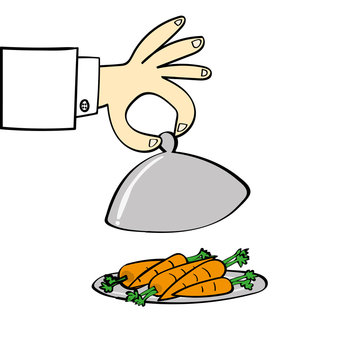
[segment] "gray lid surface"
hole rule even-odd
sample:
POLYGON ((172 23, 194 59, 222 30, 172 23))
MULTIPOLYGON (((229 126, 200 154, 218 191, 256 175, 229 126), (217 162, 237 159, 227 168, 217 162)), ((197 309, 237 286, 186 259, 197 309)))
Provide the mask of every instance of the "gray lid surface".
POLYGON ((121 229, 146 232, 172 232, 196 229, 212 224, 228 216, 244 202, 250 193, 249 187, 239 178, 228 170, 217 164, 202 158, 182 153, 174 152, 175 144, 168 135, 162 145, 165 152, 156 155, 143 162, 133 169, 121 183, 114 195, 107 213, 106 222, 110 225, 121 229))

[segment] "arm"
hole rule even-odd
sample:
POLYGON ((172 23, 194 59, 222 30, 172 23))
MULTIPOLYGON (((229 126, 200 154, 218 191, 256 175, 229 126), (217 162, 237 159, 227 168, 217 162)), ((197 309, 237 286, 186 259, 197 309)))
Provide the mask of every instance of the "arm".
POLYGON ((22 130, 57 130, 76 129, 76 117, 90 115, 97 112, 98 102, 99 67, 99 58, 92 58, 78 57, 78 48, 0 48, 0 95, 2 99, 0 113, 0 128, 22 130))
POLYGON ((195 107, 191 98, 180 86, 174 83, 171 79, 186 79, 205 80, 211 76, 211 70, 203 66, 179 64, 172 63, 200 51, 204 45, 204 37, 193 37, 166 44, 183 26, 186 18, 180 16, 161 24, 144 37, 134 51, 130 59, 125 64, 100 66, 98 58, 78 58, 78 48, 0 48, 0 100, 2 97, 2 106, 0 110, 0 128, 22 130, 59 130, 76 129, 76 117, 91 115, 97 113, 98 106, 107 107, 113 129, 117 136, 126 146, 138 151, 153 151, 161 145, 161 138, 157 135, 145 134, 137 131, 128 124, 126 114, 131 104, 143 94, 151 93, 158 95, 175 108, 177 114, 174 132, 176 136, 180 136, 190 129, 195 119, 195 107))

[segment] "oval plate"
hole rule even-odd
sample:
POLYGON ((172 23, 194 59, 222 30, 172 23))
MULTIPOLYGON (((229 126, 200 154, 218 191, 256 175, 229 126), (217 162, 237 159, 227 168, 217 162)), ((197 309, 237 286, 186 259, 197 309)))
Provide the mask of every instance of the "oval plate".
MULTIPOLYGON (((258 293, 262 291, 266 288, 268 283, 265 277, 261 275, 257 274, 257 279, 253 282, 253 286, 252 290, 248 290, 243 287, 239 285, 235 285, 234 289, 231 293, 219 295, 203 297, 179 297, 171 299, 159 301, 157 296, 152 296, 147 299, 147 303, 166 304, 188 304, 197 303, 218 301, 241 297, 251 295, 258 293)), ((101 283, 104 279, 104 276, 102 276, 93 283, 92 288, 100 294, 122 300, 126 300, 127 294, 126 296, 127 291, 131 291, 131 289, 124 287, 119 284, 115 286, 113 292, 109 293, 105 293, 100 287, 101 283)), ((245 274, 245 271, 232 271, 228 270, 225 277, 229 279, 245 274)), ((138 289, 139 293, 145 291, 149 287, 145 286, 138 289)), ((112 275, 116 276, 119 274, 115 273, 112 275)))

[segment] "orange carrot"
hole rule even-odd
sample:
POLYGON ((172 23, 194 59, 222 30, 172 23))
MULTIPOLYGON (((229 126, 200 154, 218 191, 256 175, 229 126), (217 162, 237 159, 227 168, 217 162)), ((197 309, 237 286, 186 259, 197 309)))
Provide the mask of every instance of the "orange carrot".
MULTIPOLYGON (((200 264, 192 269, 169 287, 166 290, 160 298, 162 300, 173 298, 174 296, 173 294, 178 292, 180 290, 200 282, 216 278, 222 277, 226 272, 226 268, 223 262, 219 260, 213 260, 209 261, 205 263, 200 264)), ((157 291, 159 289, 156 287, 157 291)))
POLYGON ((117 277, 112 274, 105 275, 104 280, 101 284, 100 288, 106 293, 110 293, 117 284, 122 284, 127 287, 136 289, 144 285, 148 284, 151 279, 158 274, 173 267, 183 264, 198 261, 198 260, 211 257, 211 254, 202 248, 197 255, 186 257, 181 254, 175 254, 166 259, 145 260, 128 264, 122 267, 119 272, 119 276, 117 277))
POLYGON ((126 275, 127 279, 121 283, 127 287, 131 287, 130 285, 132 284, 135 279, 143 273, 161 262, 163 260, 143 260, 145 261, 140 261, 132 263, 127 264, 122 267, 119 272, 119 278, 125 277, 126 275))
POLYGON ((182 265, 166 271, 156 276, 150 281, 148 289, 139 294, 137 290, 133 292, 127 292, 126 302, 133 302, 140 306, 145 306, 147 299, 153 296, 159 296, 159 300, 163 300, 170 299, 175 297, 182 296, 183 290, 190 288, 198 284, 203 284, 203 286, 198 288, 193 288, 191 292, 187 292, 188 296, 208 296, 217 295, 219 290, 223 293, 231 291, 232 287, 238 284, 248 290, 251 290, 253 286, 252 281, 255 281, 257 274, 250 270, 244 274, 232 279, 231 281, 223 278, 227 268, 237 263, 241 267, 249 261, 248 249, 238 249, 235 254, 222 261, 208 258, 203 261, 198 261, 194 260, 196 264, 190 264, 182 265), (217 284, 222 285, 221 290, 217 289, 217 284), (225 285, 230 281, 231 287, 225 285), (217 279, 215 283, 211 281, 217 279), (197 295, 193 295, 195 291, 197 295))
POLYGON ((119 272, 118 277, 114 276, 113 274, 109 274, 105 275, 104 280, 101 284, 100 289, 102 289, 105 293, 109 293, 113 291, 113 289, 117 284, 121 284, 127 287, 130 287, 131 283, 141 274, 160 263, 163 260, 158 259, 154 260, 145 260, 127 264, 122 267, 119 272))
POLYGON ((158 264, 147 270, 140 275, 128 286, 133 288, 142 286, 148 284, 154 277, 162 272, 180 265, 188 263, 186 257, 181 254, 175 254, 162 261, 158 264))
POLYGON ((159 274, 152 279, 149 284, 149 288, 155 287, 157 291, 157 296, 160 296, 164 294, 168 288, 170 288, 176 281, 195 268, 204 263, 212 260, 212 258, 208 258, 202 260, 190 263, 175 267, 171 269, 165 271, 159 274))
POLYGON ((213 279, 204 281, 187 287, 180 290, 174 293, 174 296, 194 297, 211 296, 225 294, 230 292, 233 290, 233 286, 230 280, 223 277, 213 279))

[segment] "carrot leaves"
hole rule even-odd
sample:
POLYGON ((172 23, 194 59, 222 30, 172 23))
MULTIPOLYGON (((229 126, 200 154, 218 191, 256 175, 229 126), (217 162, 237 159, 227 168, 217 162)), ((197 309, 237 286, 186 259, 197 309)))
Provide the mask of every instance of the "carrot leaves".
POLYGON ((228 258, 222 261, 225 265, 227 269, 228 268, 236 263, 241 267, 244 265, 246 265, 249 258, 248 253, 249 249, 243 249, 245 250, 239 249, 238 249, 235 254, 228 258))
POLYGON ((252 290, 253 286, 252 280, 253 281, 255 281, 257 276, 253 271, 249 270, 245 272, 245 274, 235 278, 231 279, 231 283, 234 285, 238 284, 248 290, 252 290))
POLYGON ((187 258, 187 262, 192 262, 200 260, 204 260, 204 259, 212 257, 216 257, 217 256, 212 256, 210 252, 201 248, 200 252, 197 255, 193 256, 187 258))
POLYGON ((126 302, 135 302, 139 297, 140 296, 136 288, 134 291, 130 291, 126 292, 127 298, 126 297, 126 302))
POLYGON ((133 302, 137 305, 141 306, 145 306, 146 302, 147 299, 153 295, 157 295, 157 291, 155 287, 152 287, 139 294, 137 290, 134 290, 134 292, 129 291, 129 292, 125 293, 127 294, 127 298, 126 301, 129 302, 133 302))
POLYGON ((100 287, 99 288, 103 290, 105 293, 109 293, 113 291, 113 286, 109 285, 104 282, 102 282, 100 287))
POLYGON ((122 283, 123 281, 127 280, 127 276, 124 276, 120 278, 116 277, 112 274, 107 274, 109 275, 105 275, 104 280, 101 284, 100 289, 101 289, 106 293, 111 293, 113 290, 114 286, 118 284, 118 283, 122 283))

